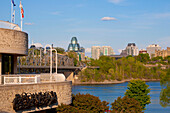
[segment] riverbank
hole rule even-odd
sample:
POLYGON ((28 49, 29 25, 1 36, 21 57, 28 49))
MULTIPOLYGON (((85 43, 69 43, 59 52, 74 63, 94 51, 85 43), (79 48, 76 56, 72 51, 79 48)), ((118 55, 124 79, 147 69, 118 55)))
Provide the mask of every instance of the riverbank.
MULTIPOLYGON (((128 82, 131 80, 136 80, 134 79, 126 79, 124 80, 119 81, 117 80, 110 81, 106 80, 103 82, 94 82, 96 81, 88 82, 80 82, 76 81, 73 83, 71 84, 76 85, 91 85, 104 84, 118 84, 128 82)), ((146 82, 156 81, 160 81, 160 79, 140 79, 146 82)))

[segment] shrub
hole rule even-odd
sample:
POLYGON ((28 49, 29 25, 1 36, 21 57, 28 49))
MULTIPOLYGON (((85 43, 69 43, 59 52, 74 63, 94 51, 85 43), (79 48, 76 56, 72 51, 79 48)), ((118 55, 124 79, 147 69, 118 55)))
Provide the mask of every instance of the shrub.
POLYGON ((112 108, 111 113, 142 113, 142 106, 140 106, 140 102, 139 102, 133 98, 130 98, 127 96, 122 97, 124 98, 118 97, 116 101, 115 99, 115 102, 110 105, 112 105, 111 110, 112 108))
POLYGON ((101 101, 98 97, 88 94, 82 94, 78 93, 80 94, 73 95, 73 101, 71 105, 63 105, 63 104, 59 106, 58 105, 57 112, 61 113, 59 112, 66 113, 81 113, 79 112, 86 113, 102 113, 109 109, 109 106, 106 106, 109 104, 105 101, 101 102, 101 101))
POLYGON ((91 112, 91 111, 96 112, 104 112, 104 111, 109 109, 108 105, 107 107, 108 103, 105 101, 101 102, 101 100, 99 99, 100 98, 89 94, 82 94, 78 93, 80 94, 73 95, 73 106, 81 110, 85 110, 91 112))

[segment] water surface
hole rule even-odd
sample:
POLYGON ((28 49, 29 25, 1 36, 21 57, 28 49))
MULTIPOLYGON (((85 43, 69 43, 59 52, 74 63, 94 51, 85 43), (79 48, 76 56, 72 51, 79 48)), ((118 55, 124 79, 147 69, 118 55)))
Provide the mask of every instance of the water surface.
MULTIPOLYGON (((74 95, 75 94, 79 93, 84 94, 88 93, 95 96, 99 97, 103 102, 104 100, 110 103, 114 102, 115 99, 117 99, 117 97, 121 96, 123 97, 125 92, 127 89, 127 83, 128 85, 127 81, 126 83, 117 84, 101 85, 76 85, 72 87, 72 91, 74 95)), ((159 103, 159 98, 161 90, 161 87, 160 82, 146 82, 147 85, 149 85, 149 87, 151 90, 149 94, 151 97, 151 102, 150 104, 146 106, 146 110, 143 112, 148 113, 170 113, 170 107, 163 108, 159 103)))

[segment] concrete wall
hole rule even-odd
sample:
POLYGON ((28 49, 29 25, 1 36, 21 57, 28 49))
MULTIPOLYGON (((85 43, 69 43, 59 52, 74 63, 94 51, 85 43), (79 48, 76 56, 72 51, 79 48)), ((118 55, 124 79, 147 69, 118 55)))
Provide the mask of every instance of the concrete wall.
MULTIPOLYGON (((10 112, 10 113, 14 112, 12 104, 13 99, 15 98, 15 94, 22 94, 23 92, 30 93, 40 92, 53 91, 57 93, 57 96, 58 104, 64 103, 62 104, 70 104, 72 100, 72 95, 71 97, 72 91, 72 82, 70 81, 66 81, 64 82, 58 82, 46 83, 36 84, 14 85, 4 85, 6 86, 1 85, 0 88, 0 112, 10 112)), ((39 109, 35 108, 33 109, 39 111, 37 110, 39 109)))
POLYGON ((0 54, 0 85, 1 83, 1 79, 2 67, 2 54, 0 54))
POLYGON ((0 53, 14 54, 23 55, 27 55, 28 53, 28 35, 27 33, 15 30, 0 28, 0 53))

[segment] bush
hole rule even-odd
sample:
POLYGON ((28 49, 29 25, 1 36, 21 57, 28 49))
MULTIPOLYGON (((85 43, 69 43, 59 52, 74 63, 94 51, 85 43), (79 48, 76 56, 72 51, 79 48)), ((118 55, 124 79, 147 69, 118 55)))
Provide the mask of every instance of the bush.
POLYGON ((105 101, 101 102, 101 101, 98 97, 88 94, 82 94, 78 93, 80 94, 73 95, 73 101, 71 105, 63 105, 63 104, 57 108, 57 112, 68 113, 81 113, 79 112, 86 113, 102 113, 109 109, 109 106, 106 106, 109 104, 105 101))
POLYGON ((116 101, 115 99, 115 102, 110 105, 112 105, 111 110, 112 108, 111 112, 114 113, 142 113, 142 106, 140 106, 140 102, 139 102, 133 98, 130 98, 127 96, 122 97, 124 98, 118 97, 116 101))
POLYGON ((145 82, 141 80, 131 80, 129 84, 128 85, 128 89, 125 93, 125 95, 129 97, 129 98, 133 98, 140 102, 140 106, 141 105, 143 110, 144 110, 146 105, 150 103, 151 103, 150 100, 150 95, 147 94, 150 92, 150 89, 148 89, 149 86, 145 84, 145 82))

